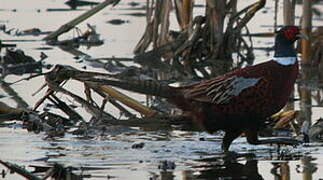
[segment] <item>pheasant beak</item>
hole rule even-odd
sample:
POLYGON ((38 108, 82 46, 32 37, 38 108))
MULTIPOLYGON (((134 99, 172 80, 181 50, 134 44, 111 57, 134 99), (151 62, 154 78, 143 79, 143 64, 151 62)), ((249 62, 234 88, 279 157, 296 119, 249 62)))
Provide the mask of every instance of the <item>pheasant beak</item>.
POLYGON ((301 32, 300 33, 296 35, 296 37, 301 38, 308 40, 309 40, 309 37, 305 34, 301 32))

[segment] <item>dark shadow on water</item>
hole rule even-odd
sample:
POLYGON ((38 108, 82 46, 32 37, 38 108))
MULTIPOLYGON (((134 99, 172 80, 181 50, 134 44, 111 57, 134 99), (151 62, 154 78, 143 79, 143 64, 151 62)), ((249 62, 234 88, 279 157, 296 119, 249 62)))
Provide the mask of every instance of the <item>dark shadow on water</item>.
POLYGON ((200 174, 195 178, 200 179, 256 179, 263 179, 263 177, 259 174, 258 169, 258 161, 256 160, 247 160, 246 163, 241 163, 237 161, 229 161, 225 162, 221 165, 212 165, 208 167, 204 170, 199 171, 200 174))
MULTIPOLYGON (((295 173, 292 171, 296 171, 297 174, 301 174, 302 180, 308 180, 312 179, 313 173, 315 173, 317 170, 316 164, 312 163, 315 159, 309 156, 304 156, 299 159, 300 165, 297 165, 297 169, 291 169, 289 165, 290 161, 273 161, 271 169, 267 169, 272 175, 274 177, 263 176, 259 170, 265 168, 258 164, 260 161, 257 159, 255 154, 247 153, 249 154, 238 154, 227 156, 222 157, 224 158, 215 157, 203 159, 199 160, 206 163, 205 164, 193 168, 197 170, 190 170, 182 172, 184 180, 195 179, 199 180, 218 179, 228 179, 232 180, 245 179, 261 180, 270 178, 271 179, 291 179, 291 173, 295 173), (244 160, 240 159, 243 158, 244 160)), ((165 178, 168 180, 172 180, 172 178, 165 178)), ((167 177, 170 177, 168 172, 167 177)))
POLYGON ((80 0, 69 0, 64 3, 71 8, 73 10, 77 9, 78 7, 89 6, 94 6, 99 4, 99 2, 84 1, 80 0))
POLYGON ((195 179, 256 179, 254 180, 261 179, 265 179, 261 175, 258 170, 258 161, 259 160, 255 159, 256 155, 252 153, 229 153, 221 157, 211 157, 198 160, 199 161, 206 164, 195 167, 198 170, 195 172, 191 172, 195 179), (244 162, 240 162, 241 158, 247 160, 244 162))

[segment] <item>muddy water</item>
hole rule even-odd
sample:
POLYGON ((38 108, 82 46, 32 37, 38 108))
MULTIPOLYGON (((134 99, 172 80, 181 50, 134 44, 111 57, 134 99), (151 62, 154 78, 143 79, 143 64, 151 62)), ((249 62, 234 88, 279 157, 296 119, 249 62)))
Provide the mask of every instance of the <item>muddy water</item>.
MULTIPOLYGON (((175 179, 220 179, 226 177, 252 179, 258 178, 269 179, 323 179, 323 149, 320 144, 294 148, 284 147, 281 151, 289 156, 279 155, 275 146, 251 146, 242 138, 237 139, 233 144, 231 150, 239 153, 241 157, 226 159, 220 151, 220 137, 209 135, 205 133, 174 132, 160 131, 146 132, 136 129, 121 128, 118 132, 107 137, 98 137, 86 139, 70 135, 53 140, 44 140, 44 134, 29 133, 18 124, 11 127, 0 128, 0 159, 23 165, 41 165, 56 162, 77 167, 84 167, 82 173, 90 179, 104 179, 108 177, 116 179, 162 179, 166 180, 175 179), (132 144, 144 143, 143 148, 133 149, 132 144)), ((133 57, 132 51, 144 31, 145 23, 145 18, 127 15, 131 13, 144 13, 144 10, 132 9, 128 1, 124 0, 114 8, 108 7, 103 10, 80 25, 80 29, 86 29, 86 22, 96 26, 96 30, 104 41, 102 46, 89 48, 80 46, 79 51, 94 57, 133 57), (105 22, 114 19, 121 19, 127 22, 121 25, 113 25, 105 22)), ((14 28, 21 30, 37 27, 44 31, 54 30, 74 17, 89 9, 89 7, 82 7, 70 12, 69 7, 65 5, 63 0, 30 0, 26 1, 10 0, 0 0, 0 24, 5 24, 9 29, 14 28)), ((18 48, 24 50, 27 54, 37 59, 42 51, 49 57, 44 61, 49 64, 63 64, 94 71, 103 71, 92 63, 86 62, 79 63, 75 60, 73 55, 56 47, 48 46, 41 39, 45 36, 12 36, 0 32, 0 39, 16 41, 7 43, 16 43, 18 48)), ((43 82, 43 78, 36 78, 27 82, 23 82, 11 86, 18 95, 28 103, 30 107, 42 96, 44 92, 32 97, 31 93, 36 91, 43 82)), ((273 23, 273 2, 267 2, 267 7, 258 13, 256 18, 250 22, 250 29, 254 32, 271 31, 273 23)), ((16 99, 0 89, 0 95, 6 95, 0 100, 12 106, 17 106, 16 99)), ((256 47, 266 47, 272 45, 271 39, 263 39, 259 38, 254 41, 256 47)), ((311 117, 313 121, 322 116, 322 109, 314 106, 311 117)), ((81 85, 74 82, 66 86, 72 91, 82 93, 81 85)), ((268 59, 266 52, 257 51, 257 63, 268 59)), ((10 82, 17 80, 19 76, 10 75, 6 77, 5 81, 10 82)), ((62 36, 62 39, 73 37, 76 33, 70 32, 62 36)), ((19 176, 7 175, 5 179, 19 179, 19 176)), ((197 8, 195 14, 202 14, 204 8, 197 8)), ((249 0, 243 2, 242 7, 254 1, 249 0)), ((143 6, 146 1, 142 0, 136 8, 143 6)), ((176 30, 176 24, 172 22, 171 27, 176 30)), ((81 114, 85 115, 82 108, 78 108, 81 114)), ((323 25, 318 21, 314 21, 315 25, 323 25)), ((144 98, 144 96, 132 94, 138 98, 144 98)), ((113 109, 109 109, 109 113, 116 113, 113 109)), ((283 21, 280 17, 278 25, 283 21)), ((296 109, 300 108, 297 102, 296 109)), ((70 98, 65 100, 71 102, 70 98)), ((278 16, 281 17, 281 10, 278 16)))

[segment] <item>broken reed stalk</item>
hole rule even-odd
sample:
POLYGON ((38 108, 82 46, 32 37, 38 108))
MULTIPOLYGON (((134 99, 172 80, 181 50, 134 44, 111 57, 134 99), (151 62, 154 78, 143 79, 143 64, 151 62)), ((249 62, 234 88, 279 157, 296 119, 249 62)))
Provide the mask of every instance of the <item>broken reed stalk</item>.
POLYGON ((52 91, 56 92, 60 92, 71 97, 77 102, 83 106, 87 112, 91 114, 91 115, 97 119, 99 119, 102 117, 107 117, 107 119, 110 119, 112 117, 112 119, 114 119, 112 116, 105 113, 102 111, 101 110, 99 107, 95 106, 82 98, 79 96, 70 92, 67 90, 59 86, 58 85, 58 84, 48 81, 47 80, 47 84, 52 91))
POLYGON ((233 65, 233 59, 232 54, 236 52, 238 55, 238 61, 242 61, 237 65, 245 63, 251 64, 254 58, 251 46, 245 41, 241 35, 241 31, 254 16, 265 4, 267 0, 260 0, 236 13, 236 7, 237 1, 233 0, 228 3, 224 0, 215 1, 211 0, 206 1, 205 16, 190 17, 192 14, 193 1, 187 0, 176 0, 175 5, 176 15, 181 31, 177 32, 171 31, 166 28, 160 28, 156 30, 156 26, 162 27, 164 22, 168 22, 169 15, 159 13, 170 7, 159 5, 160 0, 149 4, 151 12, 146 14, 148 14, 146 30, 134 51, 136 55, 134 60, 140 64, 147 67, 162 69, 163 72, 168 73, 168 77, 187 80, 188 78, 205 79, 224 73, 231 69, 233 65), (166 40, 166 43, 154 43, 163 41, 156 41, 156 39, 166 40), (168 34, 168 38, 164 38, 166 30, 168 34), (151 50, 147 50, 149 46, 154 48, 151 50), (184 22, 188 20, 189 18, 189 22, 184 22))
POLYGON ((296 111, 290 110, 288 111, 282 111, 275 114, 271 116, 271 119, 276 120, 277 120, 277 121, 274 126, 274 129, 285 128, 289 126, 292 120, 295 120, 299 115, 299 111, 296 111))
POLYGON ((12 172, 14 172, 20 175, 29 180, 42 180, 42 178, 40 178, 34 175, 30 172, 28 171, 24 168, 12 163, 7 162, 0 160, 0 164, 1 164, 8 168, 12 172))
POLYGON ((301 63, 305 65, 310 65, 311 63, 311 40, 312 22, 312 0, 304 0, 303 2, 303 6, 302 25, 302 32, 310 38, 308 39, 303 39, 301 40, 302 54, 302 59, 301 63))
POLYGON ((105 0, 105 1, 99 4, 95 7, 88 11, 77 17, 65 24, 55 31, 51 33, 42 40, 53 40, 57 39, 58 36, 70 30, 75 27, 75 26, 93 15, 101 10, 107 6, 111 4, 114 6, 121 0, 105 0))
MULTIPOLYGON (((303 124, 305 121, 309 121, 307 122, 310 126, 312 123, 311 121, 312 117, 312 94, 310 89, 304 85, 300 85, 299 87, 298 85, 298 93, 300 97, 300 117, 298 118, 299 122, 299 124, 303 124)), ((309 68, 302 68, 301 72, 300 70, 301 76, 303 81, 309 81, 311 77, 311 73, 309 68)))
MULTIPOLYGON (((303 12, 301 26, 302 24, 302 32, 310 38, 308 39, 302 39, 301 42, 301 53, 302 51, 301 60, 301 64, 304 65, 310 65, 312 64, 311 55, 311 43, 312 21, 312 1, 310 0, 304 0, 303 3, 303 12)), ((301 114, 299 120, 302 124, 306 123, 310 125, 312 124, 311 119, 312 113, 311 106, 312 104, 311 91, 307 88, 300 86, 299 92, 301 99, 300 106, 301 110, 301 114)), ((310 78, 309 74, 311 73, 305 70, 305 68, 302 68, 302 72, 301 70, 303 80, 309 80, 310 78)), ((307 133, 308 135, 308 132, 304 132, 307 133)))
POLYGON ((1 80, 0 81, 0 88, 17 103, 19 108, 28 108, 29 105, 28 104, 24 99, 20 97, 16 91, 11 87, 10 88, 10 84, 5 82, 1 80))
POLYGON ((144 34, 141 39, 136 46, 134 50, 135 55, 136 54, 142 54, 149 47, 150 43, 154 49, 161 46, 165 44, 169 41, 169 17, 172 5, 172 1, 170 0, 157 0, 155 1, 147 1, 147 25, 144 34))
POLYGON ((5 121, 16 119, 20 119, 25 112, 24 110, 16 108, 11 107, 1 102, 0 103, 0 122, 5 121))
MULTIPOLYGON (((35 107, 38 107, 44 100, 48 98, 56 91, 71 96, 75 100, 81 104, 86 107, 86 108, 96 119, 100 119, 100 116, 103 112, 97 107, 88 102, 82 98, 66 90, 59 86, 60 84, 68 79, 75 79, 94 89, 94 90, 98 90, 109 95, 111 97, 121 102, 127 106, 137 111, 145 116, 150 117, 156 114, 156 112, 145 106, 141 104, 135 100, 121 93, 114 89, 103 84, 97 83, 95 82, 100 82, 100 77, 108 74, 99 73, 83 72, 70 67, 56 66, 51 72, 47 74, 45 78, 49 89, 41 100, 37 102, 35 107), (98 76, 99 78, 95 78, 98 76)), ((89 100, 90 98, 89 89, 88 91, 87 96, 89 100)), ((111 119, 111 115, 107 115, 111 119)))
POLYGON ((174 1, 176 12, 176 14, 177 20, 181 30, 182 31, 188 28, 188 26, 192 19, 193 9, 193 3, 195 3, 191 0, 176 0, 174 1))
POLYGON ((113 98, 121 102, 127 106, 135 110, 143 115, 147 117, 151 117, 155 115, 157 112, 141 104, 132 98, 118 91, 111 87, 105 85, 100 87, 97 89, 107 94, 113 98))
MULTIPOLYGON (((122 113, 127 117, 131 118, 135 118, 136 116, 129 111, 114 99, 109 97, 110 96, 106 94, 94 87, 91 87, 92 89, 102 97, 105 99, 102 101, 107 101, 113 105, 115 107, 122 113)), ((103 104, 101 107, 102 111, 104 108, 103 104)))
POLYGON ((274 10, 275 8, 274 13, 274 32, 278 31, 277 30, 277 22, 278 8, 279 0, 275 0, 275 4, 274 8, 275 6, 274 10))
POLYGON ((283 0, 283 11, 284 21, 284 25, 288 26, 291 25, 295 25, 295 10, 296 0, 283 0))
POLYGON ((68 114, 69 119, 75 122, 80 121, 84 121, 82 117, 83 116, 81 116, 69 106, 64 102, 53 94, 46 99, 48 99, 58 108, 62 110, 67 116, 68 114))
POLYGON ((41 104, 49 97, 51 96, 49 95, 51 95, 55 92, 52 90, 48 89, 46 92, 46 93, 41 99, 37 101, 32 110, 35 111, 36 111, 41 104))
MULTIPOLYGON (((248 22, 252 19, 257 12, 265 6, 266 2, 266 0, 259 0, 259 1, 251 5, 246 8, 246 14, 242 18, 237 24, 234 28, 235 31, 241 31, 242 28, 246 26, 248 22)), ((237 14, 239 14, 238 12, 237 14)))
POLYGON ((12 113, 16 113, 19 114, 24 112, 23 110, 15 108, 13 108, 1 102, 0 103, 0 114, 12 113))

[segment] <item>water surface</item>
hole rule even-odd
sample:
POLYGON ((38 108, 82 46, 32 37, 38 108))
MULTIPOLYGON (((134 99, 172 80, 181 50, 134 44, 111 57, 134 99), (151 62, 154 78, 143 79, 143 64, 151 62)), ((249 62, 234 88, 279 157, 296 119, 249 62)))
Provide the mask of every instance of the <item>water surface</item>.
MULTIPOLYGON (((282 147, 281 152, 287 152, 287 157, 277 153, 277 147, 264 145, 258 146, 248 145, 243 137, 238 139, 232 144, 231 150, 245 155, 231 159, 226 159, 220 149, 221 138, 204 133, 173 131, 156 131, 148 132, 136 129, 126 130, 120 134, 86 139, 70 135, 52 140, 44 139, 45 135, 29 133, 18 124, 11 127, 0 128, 0 159, 22 165, 39 165, 56 162, 69 166, 92 168, 88 170, 84 170, 83 174, 90 174, 92 179, 105 179, 109 176, 115 179, 166 179, 220 179, 224 177, 237 177, 273 179, 323 179, 323 149, 320 144, 313 145, 306 147, 300 146, 296 148, 282 147), (134 143, 144 143, 144 147, 139 149, 131 148, 134 143), (169 169, 162 169, 165 162, 169 164, 169 169)), ((86 22, 96 26, 96 30, 104 41, 102 46, 89 48, 85 47, 78 48, 85 54, 95 57, 133 57, 133 50, 145 29, 145 17, 130 16, 129 13, 146 13, 139 9, 131 10, 130 1, 123 0, 115 7, 107 7, 78 27, 86 30, 86 22), (121 25, 114 25, 105 22, 114 19, 121 19, 127 22, 121 25)), ((0 24, 5 24, 9 29, 14 28, 21 30, 37 27, 44 31, 56 30, 60 26, 89 9, 89 7, 82 7, 71 12, 62 0, 30 0, 26 1, 10 0, 1 0, 0 11, 0 24)), ((86 70, 106 72, 90 63, 77 63, 73 55, 58 48, 47 45, 41 39, 45 36, 11 36, 0 32, 0 40, 26 40, 15 42, 22 51, 38 60, 41 52, 47 53, 48 57, 45 62, 49 64, 60 64, 71 65, 79 69, 86 67, 86 70)), ((44 92, 35 96, 31 96, 40 86, 44 82, 43 78, 36 78, 29 81, 22 82, 11 86, 18 95, 27 102, 31 108, 44 92)), ((249 24, 249 29, 255 32, 273 31, 273 2, 267 2, 266 8, 260 11, 249 24)), ((254 40, 255 46, 260 47, 272 46, 272 38, 259 38, 254 40)), ((74 82, 66 85, 69 90, 78 94, 83 94, 82 85, 74 82)), ((314 121, 322 116, 322 108, 316 107, 311 108, 311 119, 314 121)), ((270 59, 264 51, 256 51, 256 63, 270 59)), ((0 100, 12 106, 18 105, 13 97, 7 96, 0 100)), ((22 77, 9 75, 4 80, 8 82, 12 82, 22 77)), ((63 34, 62 39, 74 37, 76 31, 63 34)), ((90 118, 81 107, 77 110, 86 117, 90 118)), ((7 179, 16 179, 21 177, 8 174, 7 179)), ((203 8, 197 8, 195 14, 203 14, 203 8)), ((144 100, 144 96, 131 93, 135 97, 144 100)), ((177 24, 171 23, 171 29, 178 29, 177 24)), ((252 3, 252 0, 244 1, 242 6, 252 3)), ((137 7, 142 7, 146 1, 142 0, 137 7)), ((0 95, 8 95, 1 88, 0 95)), ((114 109, 109 109, 109 113, 118 113, 114 109)), ((300 109, 299 102, 296 102, 296 109, 300 109)), ((314 24, 321 25, 321 21, 315 21, 314 24)), ((126 65, 136 65, 126 61, 126 65)), ((278 24, 282 24, 282 18, 280 18, 278 24)), ((299 15, 300 6, 296 10, 299 15)), ((318 104, 313 100, 313 106, 318 104)), ((280 9, 279 17, 283 14, 280 9)), ((317 8, 322 9, 319 5, 317 8)))

